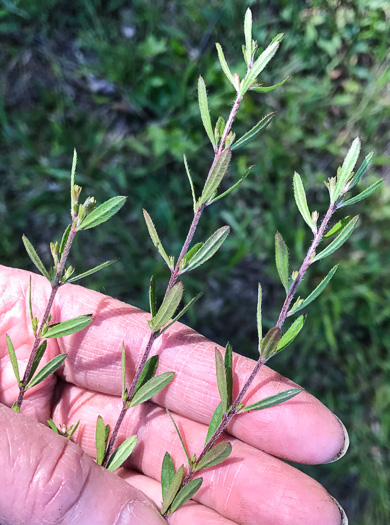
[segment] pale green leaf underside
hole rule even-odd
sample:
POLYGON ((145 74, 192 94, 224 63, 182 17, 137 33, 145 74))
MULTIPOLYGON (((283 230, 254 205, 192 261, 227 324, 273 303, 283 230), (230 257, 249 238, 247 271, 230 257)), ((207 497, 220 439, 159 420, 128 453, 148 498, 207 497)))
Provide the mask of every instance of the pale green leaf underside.
POLYGON ((323 250, 314 257, 313 262, 317 261, 326 257, 334 252, 343 245, 352 233, 358 221, 359 216, 355 216, 341 231, 337 237, 323 250))
POLYGON ((380 179, 373 184, 362 192, 356 196, 348 200, 342 202, 338 205, 338 209, 345 206, 354 204, 361 201, 366 198, 370 196, 382 183, 384 179, 380 179))
POLYGON ((78 332, 82 330, 88 326, 92 321, 92 313, 87 315, 83 315, 76 318, 65 321, 58 323, 49 326, 48 331, 44 335, 45 338, 55 338, 67 336, 78 332))
POLYGON ((276 352, 278 353, 288 347, 294 340, 302 329, 307 317, 306 315, 301 315, 294 321, 288 329, 282 336, 278 344, 276 352))
POLYGON ((359 156, 361 145, 359 138, 355 138, 347 154, 340 170, 337 176, 336 186, 335 186, 332 197, 332 203, 334 203, 339 197, 344 186, 350 177, 353 170, 355 166, 359 156))
POLYGON ((96 461, 100 466, 102 463, 105 455, 106 449, 106 427, 103 420, 101 416, 97 416, 96 429, 95 437, 96 449, 96 461))
POLYGON ((170 513, 173 513, 190 500, 196 493, 200 488, 202 484, 203 480, 202 478, 198 478, 191 481, 181 489, 172 503, 170 513))
POLYGON ((209 424, 208 430, 205 442, 205 446, 206 445, 213 435, 222 421, 223 413, 223 408, 222 403, 219 403, 215 410, 211 420, 209 424))
POLYGON ((261 357, 266 360, 273 356, 276 353, 279 342, 281 338, 281 331, 279 327, 272 327, 268 332, 262 340, 260 345, 261 353, 261 357))
POLYGON ((48 362, 32 379, 28 384, 26 388, 27 389, 37 385, 43 381, 58 369, 62 365, 66 358, 68 354, 60 354, 48 362))
POLYGON ((7 333, 6 335, 6 339, 8 352, 15 377, 19 386, 20 382, 20 378, 18 364, 16 355, 14 347, 12 342, 11 339, 7 333))
POLYGON ((288 316, 296 313, 301 310, 307 306, 319 296, 326 287, 334 275, 337 269, 338 265, 335 265, 330 271, 327 275, 313 291, 300 305, 293 309, 288 312, 288 316))
POLYGON ((25 235, 22 236, 23 243, 28 254, 31 260, 39 271, 43 275, 50 281, 50 277, 48 272, 42 262, 37 253, 35 249, 31 243, 25 235))
POLYGON ((162 328, 173 316, 181 301, 183 294, 183 286, 180 282, 175 284, 165 297, 155 317, 154 317, 149 321, 149 325, 152 331, 156 331, 162 328))
POLYGON ((242 97, 253 83, 255 82, 258 75, 259 75, 276 53, 277 50, 280 44, 277 40, 275 42, 269 45, 263 52, 255 62, 246 77, 244 81, 240 90, 240 96, 242 97))
POLYGON ((135 435, 128 438, 114 451, 109 460, 107 466, 107 470, 113 472, 118 468, 126 461, 133 451, 136 445, 137 441, 137 436, 135 435))
POLYGON ((215 146, 215 138, 213 132, 209 110, 207 96, 206 86, 204 80, 200 75, 198 82, 198 99, 200 112, 203 125, 208 136, 213 146, 215 146))
POLYGON ((251 59, 252 55, 252 13, 249 7, 246 11, 244 21, 244 26, 245 44, 247 55, 248 63, 251 59))
POLYGON ((204 292, 200 292, 198 295, 191 299, 185 307, 173 318, 171 322, 162 329, 160 333, 163 333, 182 317, 193 305, 198 299, 204 295, 204 292))
POLYGON ((286 293, 288 293, 289 283, 289 270, 288 253, 288 249, 280 233, 278 231, 275 236, 275 260, 278 273, 282 284, 285 289, 286 293))
POLYGON ((224 226, 212 234, 189 262, 187 266, 183 269, 181 273, 193 270, 204 263, 212 257, 216 253, 227 237, 230 231, 230 226, 224 226))
POLYGON ((127 197, 123 196, 117 196, 110 199, 99 206, 94 210, 83 220, 77 230, 84 230, 92 228, 97 226, 107 221, 120 210, 125 203, 127 197))
POLYGON ((327 239, 332 237, 340 233, 350 221, 350 216, 346 216, 346 217, 342 219, 333 226, 323 237, 323 239, 327 239))
POLYGON ((349 186, 349 190, 353 188, 361 179, 364 174, 371 163, 374 155, 374 152, 370 152, 365 158, 362 163, 361 165, 351 180, 349 186))
POLYGON ((216 45, 218 56, 220 63, 222 69, 228 79, 235 88, 236 89, 235 83, 234 82, 234 78, 226 61, 223 50, 220 44, 216 42, 216 45))
POLYGON ((295 172, 293 180, 294 191, 294 195, 297 206, 304 220, 308 225, 313 232, 315 229, 315 224, 310 213, 307 202, 306 195, 303 184, 301 178, 299 174, 295 172))
POLYGON ((228 169, 231 158, 231 149, 227 149, 222 152, 213 169, 205 185, 201 196, 198 202, 198 206, 207 203, 208 200, 213 197, 214 193, 218 190, 218 188, 222 181, 228 169))

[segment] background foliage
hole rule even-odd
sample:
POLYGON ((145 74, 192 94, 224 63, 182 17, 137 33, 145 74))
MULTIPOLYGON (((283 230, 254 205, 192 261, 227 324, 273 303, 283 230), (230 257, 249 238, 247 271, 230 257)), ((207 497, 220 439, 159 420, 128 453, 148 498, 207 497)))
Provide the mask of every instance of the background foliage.
MULTIPOLYGON (((191 197, 181 159, 185 152, 199 188, 213 157, 198 114, 196 91, 197 75, 202 74, 208 84, 212 117, 227 113, 234 97, 218 63, 213 42, 221 42, 230 64, 241 62, 242 18, 248 4, 254 12, 254 37, 265 46, 278 31, 287 33, 280 51, 262 77, 267 86, 291 75, 285 86, 267 95, 251 94, 243 105, 234 128, 239 136, 269 111, 277 111, 277 118, 260 138, 235 154, 230 176, 235 180, 253 163, 256 167, 239 191, 208 210, 201 225, 200 239, 228 222, 233 232, 217 257, 185 280, 188 296, 205 289, 206 295, 186 319, 194 328, 224 345, 228 339, 237 351, 255 357, 256 344, 255 312, 258 279, 264 287, 267 328, 274 324, 283 299, 273 259, 273 236, 278 229, 288 244, 292 263, 300 263, 310 240, 292 196, 292 173, 297 169, 308 189, 309 204, 323 212, 328 194, 321 181, 333 174, 355 135, 362 137, 364 155, 374 148, 377 154, 371 178, 385 177, 382 189, 356 208, 362 219, 350 242, 334 257, 341 265, 329 288, 310 309, 305 331, 290 352, 283 353, 273 365, 319 397, 345 422, 351 437, 351 451, 339 464, 305 469, 339 497, 353 524, 381 524, 389 522, 390 354, 389 332, 390 304, 390 233, 389 38, 390 7, 385 0, 317 1, 262 0, 257 2, 204 0, 135 0, 130 3, 119 0, 81 0, 76 3, 54 0, 0 0, 0 112, 1 132, 0 169, 0 259, 3 264, 26 268, 29 262, 20 241, 23 232, 33 241, 45 260, 49 261, 48 241, 59 237, 67 222, 69 173, 74 145, 79 153, 78 183, 101 201, 118 193, 130 196, 126 208, 102 229, 84 233, 84 243, 76 244, 71 261, 80 272, 110 257, 120 261, 85 284, 146 309, 148 280, 152 272, 161 283, 168 277, 163 261, 155 257, 140 211, 144 206, 152 216, 169 251, 177 255, 191 218, 191 197)), ((312 290, 329 268, 328 259, 310 270, 303 292, 312 290)))

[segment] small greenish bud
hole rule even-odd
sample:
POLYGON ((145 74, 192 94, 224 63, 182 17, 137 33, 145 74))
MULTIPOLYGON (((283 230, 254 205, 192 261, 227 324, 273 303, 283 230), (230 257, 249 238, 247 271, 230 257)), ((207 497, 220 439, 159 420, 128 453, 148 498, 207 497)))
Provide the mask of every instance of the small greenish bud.
POLYGON ((72 215, 77 216, 79 208, 79 204, 78 203, 74 203, 72 207, 72 215))
POLYGON ((82 189, 82 187, 78 185, 74 185, 72 188, 72 208, 76 203, 77 205, 82 189))
POLYGON ((83 220, 84 220, 87 215, 87 212, 84 205, 82 204, 83 205, 79 205, 78 214, 78 218, 77 216, 78 221, 78 225, 80 225, 83 220))
POLYGON ((59 262, 59 243, 57 242, 53 243, 50 243, 50 248, 51 252, 54 262, 56 268, 59 262))
POLYGON ((38 327, 38 320, 35 316, 34 319, 33 317, 31 321, 32 323, 32 329, 34 333, 34 335, 37 331, 38 327))
POLYGON ((230 145, 234 142, 236 135, 236 134, 230 131, 227 137, 225 142, 225 146, 226 148, 232 146, 230 145))
POLYGON ((318 218, 319 218, 319 214, 318 211, 313 211, 311 215, 314 223, 317 224, 318 218))
POLYGON ((16 401, 12 406, 12 410, 18 413, 20 413, 20 408, 17 404, 16 401))
POLYGON ((329 194, 331 198, 332 198, 334 190, 336 183, 336 177, 332 177, 330 178, 329 178, 327 183, 325 183, 329 191, 329 194))
POLYGON ((240 79, 238 74, 236 73, 233 74, 234 87, 235 87, 238 92, 240 88, 240 79))
POLYGON ((84 203, 84 206, 87 213, 87 215, 93 211, 96 207, 96 200, 93 196, 89 196, 84 203))
POLYGON ((72 276, 75 270, 72 266, 69 266, 66 270, 63 276, 62 281, 64 283, 72 276))
POLYGON ((295 281, 297 279, 299 272, 295 270, 295 271, 292 272, 292 280, 295 281))

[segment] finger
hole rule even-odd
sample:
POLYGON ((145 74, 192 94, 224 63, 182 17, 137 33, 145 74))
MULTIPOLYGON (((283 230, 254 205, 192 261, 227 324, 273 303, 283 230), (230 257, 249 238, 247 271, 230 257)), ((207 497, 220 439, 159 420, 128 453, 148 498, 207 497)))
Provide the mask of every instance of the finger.
MULTIPOLYGON (((124 340, 127 352, 127 380, 130 381, 147 342, 149 331, 147 320, 151 317, 137 309, 93 291, 66 284, 59 292, 54 310, 56 321, 87 313, 94 313, 93 323, 84 331, 58 340, 60 351, 68 354, 62 376, 74 384, 105 393, 121 395, 121 345, 124 340)), ((305 391, 296 398, 271 410, 253 412, 234 420, 228 429, 231 434, 269 453, 292 461, 313 464, 327 462, 345 453, 348 443, 346 431, 335 416, 322 404, 305 391)), ((216 345, 180 323, 176 324, 156 341, 152 353, 159 353, 160 359, 159 372, 172 371, 176 374, 173 382, 153 399, 158 403, 199 422, 208 423, 219 401, 219 397, 215 375, 214 349, 216 345)), ((264 366, 249 391, 245 400, 249 403, 290 388, 295 384, 264 366)), ((236 395, 253 369, 254 361, 235 354, 234 361, 234 386, 236 395)), ((3 268, 0 283, 6 280, 12 282, 11 290, 19 290, 19 296, 28 284, 29 273, 17 271, 17 279, 14 270, 3 268)), ((43 285, 40 276, 33 276, 33 298, 38 284, 43 285)), ((8 288, 3 286, 4 296, 3 301, 7 301, 8 288)))
MULTIPOLYGON (((213 510, 194 501, 191 501, 167 518, 170 525, 237 525, 237 524, 221 516, 213 510)), ((121 468, 116 471, 117 475, 128 482, 133 486, 138 488, 144 493, 159 507, 161 507, 161 485, 158 481, 132 470, 121 468)))
POLYGON ((63 524, 76 523, 93 523, 97 525, 126 525, 130 522, 135 525, 159 525, 165 523, 156 508, 145 495, 116 476, 100 467, 76 445, 22 414, 17 414, 4 406, 0 406, 0 487, 0 522, 15 525, 43 525, 53 523, 63 524))
MULTIPOLYGON (((229 438, 233 448, 231 456, 219 466, 201 472, 201 476, 205 479, 202 487, 195 497, 196 500, 227 518, 242 525, 250 525, 264 522, 270 525, 299 525, 303 523, 314 525, 340 525, 340 512, 330 495, 315 481, 291 466, 234 438, 229 438)), ((154 479, 160 479, 161 461, 166 451, 172 455, 176 468, 186 463, 185 456, 168 415, 165 410, 150 403, 128 410, 117 441, 117 445, 127 437, 137 434, 140 442, 136 447, 126 466, 133 468, 154 479)), ((94 432, 95 423, 98 414, 102 415, 106 424, 114 425, 121 407, 121 400, 117 397, 100 394, 94 395, 75 386, 65 385, 61 398, 53 414, 54 420, 67 424, 75 420, 81 419, 82 423, 76 440, 88 454, 95 455, 94 432), (70 413, 71 419, 67 419, 70 413)), ((203 448, 207 429, 205 425, 175 414, 174 416, 191 457, 194 452, 199 455, 203 448)))

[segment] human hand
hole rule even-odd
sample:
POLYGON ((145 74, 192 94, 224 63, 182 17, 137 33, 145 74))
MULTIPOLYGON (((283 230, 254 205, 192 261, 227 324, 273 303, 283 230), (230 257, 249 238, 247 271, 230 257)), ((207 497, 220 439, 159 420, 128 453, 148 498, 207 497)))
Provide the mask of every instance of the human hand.
MULTIPOLYGON (((60 523, 116 525, 155 525, 165 522, 150 501, 161 504, 160 476, 162 459, 167 450, 178 468, 186 460, 165 408, 172 411, 191 454, 202 450, 208 424, 219 399, 215 377, 214 344, 180 323, 176 324, 155 342, 154 352, 160 355, 159 372, 172 371, 176 373, 173 382, 150 402, 129 410, 118 436, 118 442, 136 433, 140 440, 125 467, 112 474, 94 463, 96 417, 101 414, 105 422, 114 425, 121 408, 121 346, 123 340, 126 348, 127 382, 131 379, 148 335, 147 314, 133 307, 95 292, 73 285, 64 285, 58 292, 53 310, 54 322, 93 312, 93 321, 87 329, 71 336, 49 341, 44 360, 48 361, 60 352, 68 354, 65 364, 57 376, 52 376, 26 393, 21 415, 0 405, 0 523, 6 525, 60 523), (72 443, 43 426, 50 417, 59 425, 81 422, 72 443)), ((344 522, 340 510, 332 498, 318 483, 281 460, 312 464, 328 462, 344 454, 348 445, 347 434, 337 418, 314 397, 303 391, 299 396, 273 408, 239 415, 230 424, 227 438, 233 445, 232 455, 222 464, 202 472, 203 484, 195 499, 167 518, 170 525, 252 525, 259 524, 280 525, 338 525, 344 522)), ((0 349, 1 355, 0 402, 9 407, 16 399, 18 390, 6 350, 5 333, 11 336, 22 373, 28 359, 33 340, 28 311, 27 291, 30 273, 0 266, 0 349)), ((252 402, 292 387, 293 383, 265 366, 249 391, 246 400, 252 402)), ((45 278, 32 274, 33 315, 42 316, 50 290, 45 278)), ((233 370, 237 393, 252 370, 255 362, 235 354, 233 370)))

